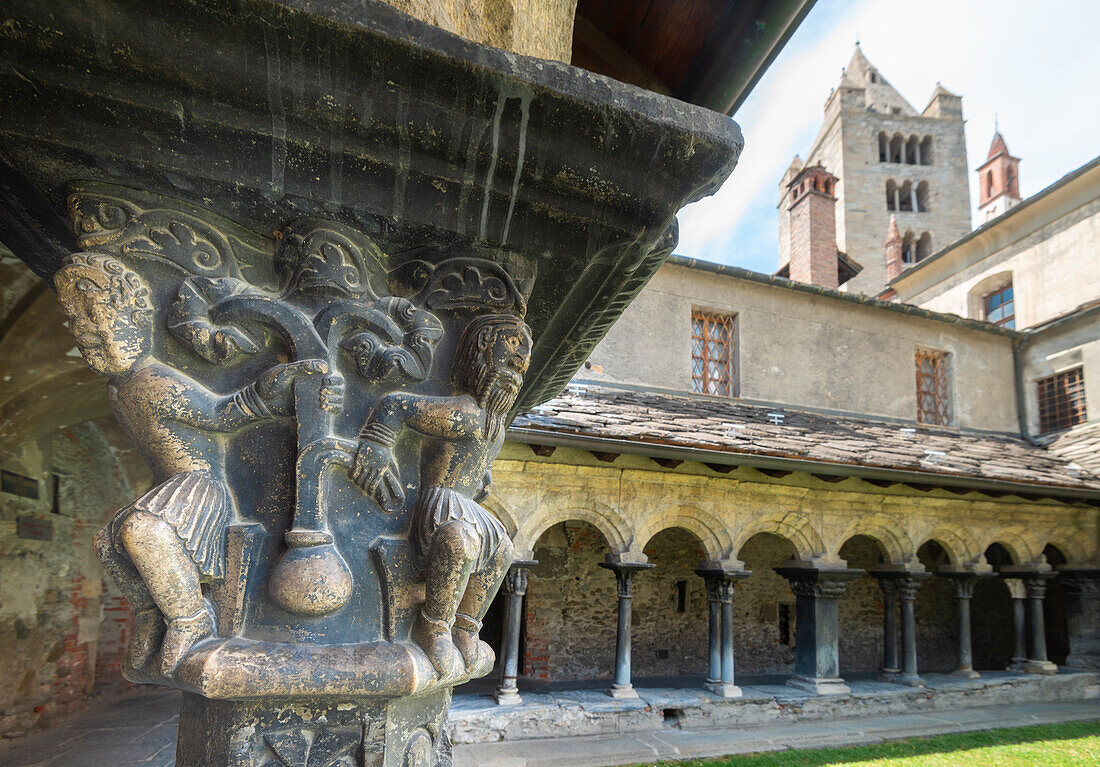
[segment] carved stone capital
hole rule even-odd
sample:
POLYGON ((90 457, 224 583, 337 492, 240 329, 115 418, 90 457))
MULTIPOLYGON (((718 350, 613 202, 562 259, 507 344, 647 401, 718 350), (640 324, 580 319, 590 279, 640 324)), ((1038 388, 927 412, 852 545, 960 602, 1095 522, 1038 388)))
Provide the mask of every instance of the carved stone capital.
POLYGON ((861 575, 864 571, 855 569, 823 569, 819 568, 791 566, 775 568, 775 571, 787 579, 793 592, 797 596, 821 599, 838 599, 844 595, 850 582, 861 575))
POLYGON ((508 595, 520 597, 524 596, 527 590, 530 568, 538 563, 534 560, 523 560, 513 562, 505 577, 501 588, 502 592, 508 595))
POLYGON ((1027 592, 1024 583, 1020 577, 1004 577, 1004 582, 1012 599, 1017 599, 1021 600, 1027 598, 1027 592))
POLYGON ((599 566, 612 571, 616 577, 617 594, 620 599, 632 599, 632 582, 635 574, 646 570, 652 569, 656 566, 650 563, 632 562, 601 562, 599 566))

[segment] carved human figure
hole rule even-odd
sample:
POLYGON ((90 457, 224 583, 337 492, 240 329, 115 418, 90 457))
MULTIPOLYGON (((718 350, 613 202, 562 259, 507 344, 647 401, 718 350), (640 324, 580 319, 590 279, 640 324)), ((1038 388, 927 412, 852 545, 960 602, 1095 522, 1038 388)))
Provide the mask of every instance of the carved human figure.
POLYGON ((194 379, 152 358, 153 316, 149 287, 139 275, 115 257, 81 252, 72 256, 55 276, 55 287, 78 348, 91 368, 109 379, 108 397, 120 425, 133 440, 152 469, 157 486, 118 513, 96 537, 97 553, 134 608, 136 625, 126 664, 133 669, 144 669, 161 649, 160 672, 170 677, 191 648, 216 632, 211 606, 203 597, 202 584, 224 576, 225 532, 233 514, 233 502, 224 477, 223 448, 215 434, 233 432, 256 423, 292 414, 291 383, 301 376, 324 375, 329 370, 324 360, 307 360, 273 366, 253 382, 230 394, 216 394, 194 379))
POLYGON ((501 522, 479 503, 491 490, 490 468, 504 441, 507 414, 517 398, 531 355, 531 334, 526 324, 514 315, 490 314, 472 319, 458 343, 452 377, 460 393, 453 396, 431 396, 398 391, 385 395, 365 421, 350 478, 388 509, 402 492, 392 450, 401 429, 408 428, 422 435, 419 490, 413 514, 411 538, 426 577, 426 597, 414 621, 413 635, 444 681, 463 674, 483 675, 493 666, 493 651, 477 638, 483 617, 513 558, 513 547, 501 522))

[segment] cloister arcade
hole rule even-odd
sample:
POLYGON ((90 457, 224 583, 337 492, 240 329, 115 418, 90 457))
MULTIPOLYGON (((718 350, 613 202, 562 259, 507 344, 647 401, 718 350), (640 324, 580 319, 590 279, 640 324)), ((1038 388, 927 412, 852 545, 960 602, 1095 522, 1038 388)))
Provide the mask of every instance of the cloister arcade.
POLYGON ((532 685, 589 682, 614 674, 610 695, 631 696, 631 678, 706 677, 705 685, 722 696, 739 696, 735 674, 783 676, 793 685, 824 694, 846 691, 844 674, 870 674, 915 687, 923 685, 921 672, 935 671, 976 678, 983 668, 1053 674, 1059 665, 1074 664, 1074 640, 1089 642, 1087 632, 1073 636, 1077 608, 1064 592, 1080 589, 1080 573, 1095 557, 1088 543, 1095 538, 1076 526, 1090 514, 1071 516, 1065 503, 988 499, 979 494, 919 493, 873 488, 853 479, 824 490, 812 475, 776 482, 748 467, 720 477, 675 472, 641 471, 499 460, 493 506, 509 527, 521 556, 498 597, 502 662, 506 670, 496 696, 503 703, 518 701, 517 676, 532 685), (533 497, 522 488, 537 475, 543 477, 533 497), (523 609, 505 609, 518 599, 523 609), (578 491, 592 502, 578 503, 578 491))

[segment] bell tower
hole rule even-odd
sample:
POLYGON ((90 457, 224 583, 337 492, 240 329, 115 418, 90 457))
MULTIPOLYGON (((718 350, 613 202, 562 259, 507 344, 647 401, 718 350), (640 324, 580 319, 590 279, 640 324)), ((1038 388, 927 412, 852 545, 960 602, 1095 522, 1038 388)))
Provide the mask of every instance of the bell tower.
POLYGON ((1020 160, 1010 154, 1002 134, 996 129, 986 161, 978 169, 980 197, 979 213, 983 223, 1004 213, 1021 201, 1018 167, 1020 160))

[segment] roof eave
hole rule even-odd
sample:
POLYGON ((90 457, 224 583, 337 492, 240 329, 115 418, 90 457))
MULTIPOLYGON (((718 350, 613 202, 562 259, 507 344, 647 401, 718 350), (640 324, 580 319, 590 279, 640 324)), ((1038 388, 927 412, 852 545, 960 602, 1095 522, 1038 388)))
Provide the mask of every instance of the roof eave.
POLYGON ((914 483, 947 487, 963 487, 974 490, 1080 500, 1100 504, 1100 489, 999 480, 972 476, 819 461, 639 441, 513 426, 507 430, 507 438, 516 442, 649 457, 688 460, 704 463, 791 471, 866 479, 889 480, 899 483, 914 483))

